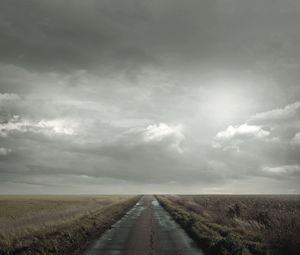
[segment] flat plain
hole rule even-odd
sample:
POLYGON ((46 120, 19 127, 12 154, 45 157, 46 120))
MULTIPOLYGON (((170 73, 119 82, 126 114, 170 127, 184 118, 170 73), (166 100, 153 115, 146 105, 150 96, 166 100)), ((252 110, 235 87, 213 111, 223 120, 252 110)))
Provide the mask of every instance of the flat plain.
POLYGON ((0 254, 72 254, 82 249, 93 237, 102 233, 131 207, 135 204, 138 198, 137 196, 102 195, 86 196, 67 195, 59 196, 39 196, 8 195, 6 196, 0 196, 0 254))
POLYGON ((80 196, 76 195, 46 196, 23 196, 0 196, 0 255, 37 254, 122 254, 130 255, 135 254, 172 254, 241 255, 295 255, 299 253, 300 247, 300 195, 167 195, 147 196, 111 195, 92 195, 80 196))
POLYGON ((202 249, 208 254, 286 254, 290 255, 295 254, 299 254, 300 248, 300 195, 165 195, 163 196, 158 196, 158 200, 172 216, 197 242, 202 249))

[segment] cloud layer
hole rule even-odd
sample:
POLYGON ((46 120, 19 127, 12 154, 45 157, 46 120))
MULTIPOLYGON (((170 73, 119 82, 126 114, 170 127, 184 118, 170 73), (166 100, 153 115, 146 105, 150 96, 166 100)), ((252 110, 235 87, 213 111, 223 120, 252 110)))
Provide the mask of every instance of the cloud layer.
POLYGON ((160 192, 185 193, 299 193, 300 117, 300 62, 299 33, 300 2, 296 0, 279 1, 241 0, 184 1, 176 0, 157 1, 121 0, 114 1, 42 0, 0 0, 0 192, 7 193, 108 193, 128 192, 153 193, 160 192))

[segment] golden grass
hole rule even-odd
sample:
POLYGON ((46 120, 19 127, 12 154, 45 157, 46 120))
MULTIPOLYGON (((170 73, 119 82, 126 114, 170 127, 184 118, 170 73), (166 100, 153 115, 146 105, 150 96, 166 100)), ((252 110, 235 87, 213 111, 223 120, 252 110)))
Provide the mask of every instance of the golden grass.
POLYGON ((49 210, 53 211, 62 209, 67 207, 78 206, 88 206, 103 205, 118 201, 126 197, 121 196, 102 195, 0 195, 0 217, 17 217, 38 212, 40 211, 49 210))
MULTIPOLYGON (((71 233, 75 239, 85 239, 87 233, 106 228, 125 212, 131 206, 136 202, 137 197, 129 196, 112 196, 108 195, 76 196, 71 195, 67 196, 17 196, 0 196, 0 254, 16 254, 15 249, 23 250, 29 249, 30 245, 34 243, 39 247, 39 243, 36 240, 42 239, 44 243, 40 249, 48 249, 49 243, 51 239, 56 240, 58 235, 52 233, 64 232, 71 233), (50 239, 45 243, 46 238, 50 239)), ((57 252, 52 254, 59 254, 59 251, 64 250, 66 247, 56 247, 57 252)), ((71 244, 67 242, 59 244, 62 246, 71 244)))

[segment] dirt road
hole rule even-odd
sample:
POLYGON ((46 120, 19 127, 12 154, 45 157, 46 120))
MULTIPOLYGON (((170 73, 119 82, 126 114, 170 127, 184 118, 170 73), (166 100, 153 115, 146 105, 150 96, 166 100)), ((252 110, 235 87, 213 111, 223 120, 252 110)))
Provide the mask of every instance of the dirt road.
POLYGON ((106 232, 87 249, 82 255, 203 255, 203 253, 196 245, 186 234, 182 228, 170 218, 169 214, 161 207, 153 196, 143 196, 139 202, 119 221, 113 225, 111 229, 106 232))

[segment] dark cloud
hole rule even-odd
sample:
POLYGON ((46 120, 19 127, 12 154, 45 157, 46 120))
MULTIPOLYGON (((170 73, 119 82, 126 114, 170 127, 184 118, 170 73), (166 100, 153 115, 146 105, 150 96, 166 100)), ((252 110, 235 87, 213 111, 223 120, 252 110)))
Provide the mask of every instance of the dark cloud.
POLYGON ((298 28, 299 5, 297 1, 284 2, 268 0, 263 2, 259 1, 197 1, 192 0, 184 3, 180 1, 138 1, 134 0, 122 1, 102 1, 88 0, 83 2, 74 0, 52 1, 44 1, 32 0, 24 2, 1 0, 1 59, 8 63, 47 70, 94 69, 100 70, 105 69, 138 69, 141 65, 162 63, 173 66, 178 64, 182 68, 187 64, 199 65, 199 61, 205 65, 215 65, 220 67, 226 64, 235 68, 260 68, 267 69, 282 68, 283 63, 296 64, 299 60, 299 40, 300 36, 298 28))

